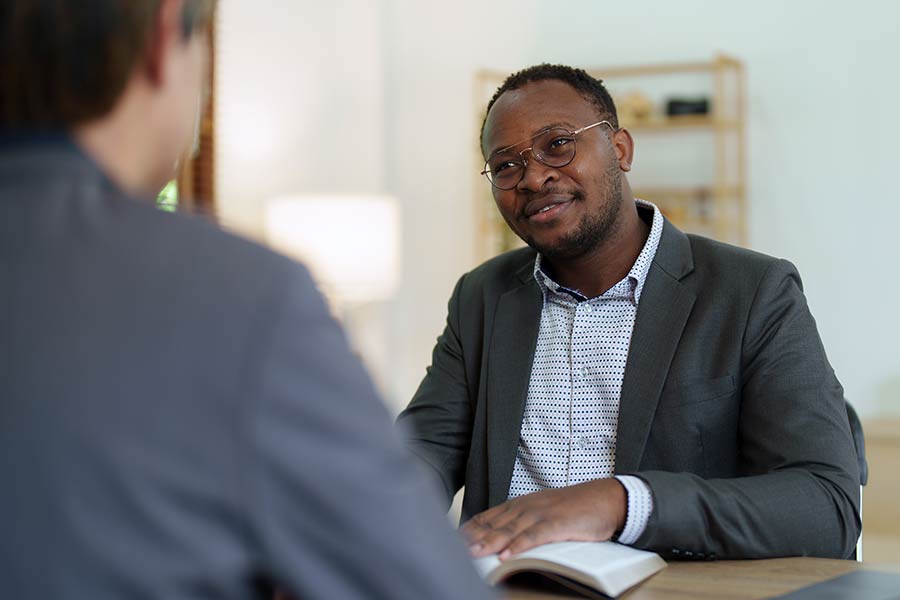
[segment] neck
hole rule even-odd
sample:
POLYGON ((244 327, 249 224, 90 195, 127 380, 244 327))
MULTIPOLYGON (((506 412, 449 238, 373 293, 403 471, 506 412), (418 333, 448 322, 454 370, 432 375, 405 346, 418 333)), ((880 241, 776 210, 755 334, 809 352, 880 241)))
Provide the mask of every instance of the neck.
POLYGON ((152 123, 153 110, 142 94, 130 85, 114 108, 102 117, 75 127, 72 132, 75 141, 100 167, 112 181, 124 191, 135 196, 155 196, 164 183, 154 166, 159 160, 153 156, 157 141, 152 123))
POLYGON ((628 274, 641 252, 649 234, 650 226, 642 220, 637 211, 637 206, 632 198, 625 202, 620 218, 620 222, 612 236, 585 254, 569 259, 558 259, 550 261, 556 281, 567 288, 577 290, 588 298, 600 296, 628 274))

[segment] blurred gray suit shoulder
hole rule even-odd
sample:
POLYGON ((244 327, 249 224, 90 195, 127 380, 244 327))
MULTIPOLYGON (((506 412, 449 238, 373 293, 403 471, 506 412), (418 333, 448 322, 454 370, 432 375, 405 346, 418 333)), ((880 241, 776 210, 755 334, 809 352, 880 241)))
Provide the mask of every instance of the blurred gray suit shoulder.
POLYGON ((125 197, 66 139, 0 145, 0 474, 5 492, 0 495, 0 578, 4 598, 251 598, 263 592, 260 581, 273 581, 302 598, 418 598, 483 597, 487 593, 414 466, 394 437, 387 413, 303 266, 195 218, 160 212, 149 203, 125 197))

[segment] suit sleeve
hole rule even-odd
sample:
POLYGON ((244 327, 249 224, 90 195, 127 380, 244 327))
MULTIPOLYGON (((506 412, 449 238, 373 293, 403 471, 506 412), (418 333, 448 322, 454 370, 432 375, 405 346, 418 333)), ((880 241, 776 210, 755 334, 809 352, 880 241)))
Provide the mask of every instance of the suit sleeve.
POLYGON ((250 521, 249 531, 264 558, 261 569, 297 598, 486 598, 492 596, 473 569, 464 548, 441 511, 436 495, 396 436, 387 411, 303 268, 292 271, 286 290, 261 319, 259 346, 251 349, 252 356, 260 357, 250 376, 249 414, 239 426, 246 449, 243 473, 250 521))
POLYGON ((464 485, 466 465, 471 441, 474 413, 466 374, 465 359, 460 338, 460 312, 462 292, 465 280, 465 275, 457 284, 449 302, 447 323, 433 351, 432 362, 408 407, 398 416, 397 423, 411 452, 416 455, 433 475, 444 498, 447 509, 455 494, 464 485))
POLYGON ((843 391, 830 365, 802 291, 799 275, 790 263, 780 260, 769 267, 761 279, 749 313, 742 344, 741 399, 739 425, 741 477, 706 480, 692 474, 652 471, 635 473, 650 485, 655 502, 647 528, 635 545, 678 558, 750 558, 800 555, 843 558, 851 556, 860 532, 858 465, 847 418, 843 391))

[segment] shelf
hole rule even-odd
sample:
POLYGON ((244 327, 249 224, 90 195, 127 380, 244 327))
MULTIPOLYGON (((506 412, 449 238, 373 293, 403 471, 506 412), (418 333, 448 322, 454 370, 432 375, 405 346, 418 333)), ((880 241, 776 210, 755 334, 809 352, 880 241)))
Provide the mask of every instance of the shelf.
POLYGON ((607 77, 625 77, 679 74, 694 72, 708 72, 713 73, 724 67, 739 67, 741 61, 737 59, 724 54, 719 54, 711 61, 706 61, 675 63, 668 63, 592 68, 591 71, 597 71, 607 77))
POLYGON ((740 125, 737 121, 717 119, 708 115, 686 115, 673 117, 650 119, 643 121, 620 122, 621 126, 633 132, 653 132, 671 130, 698 129, 720 130, 737 129, 740 125))
POLYGON ((717 194, 723 196, 740 194, 741 190, 739 185, 722 186, 718 187, 710 185, 708 186, 676 186, 640 186, 633 189, 634 195, 649 200, 653 197, 668 196, 694 199, 705 196, 711 197, 717 194))
MULTIPOLYGON (((626 66, 613 66, 590 68, 589 72, 596 72, 607 78, 664 75, 676 75, 685 73, 696 72, 716 73, 719 69, 731 67, 740 68, 741 62, 736 58, 723 54, 718 54, 713 60, 690 62, 650 64, 641 64, 626 66)), ((488 69, 484 69, 479 72, 479 76, 489 79, 503 81, 509 73, 488 69)))

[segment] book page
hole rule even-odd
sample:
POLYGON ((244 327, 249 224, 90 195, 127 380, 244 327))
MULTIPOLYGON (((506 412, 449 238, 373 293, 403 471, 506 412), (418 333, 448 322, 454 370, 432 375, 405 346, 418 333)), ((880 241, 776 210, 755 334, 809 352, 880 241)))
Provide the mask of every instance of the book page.
POLYGON ((495 555, 478 560, 482 561, 480 565, 476 565, 489 582, 496 583, 513 573, 526 571, 554 573, 601 591, 611 596, 617 595, 665 567, 665 562, 655 553, 639 550, 612 542, 561 542, 543 545, 521 553, 501 562, 495 555))
POLYGON ((472 561, 476 570, 483 579, 487 580, 491 572, 501 564, 497 554, 493 554, 479 558, 474 558, 472 561))
POLYGON ((559 543, 546 544, 520 554, 516 557, 530 557, 543 559, 559 564, 565 565, 578 570, 600 575, 605 572, 613 572, 627 567, 632 564, 647 560, 647 556, 656 555, 612 542, 599 542, 595 543, 577 542, 561 542, 559 543))

